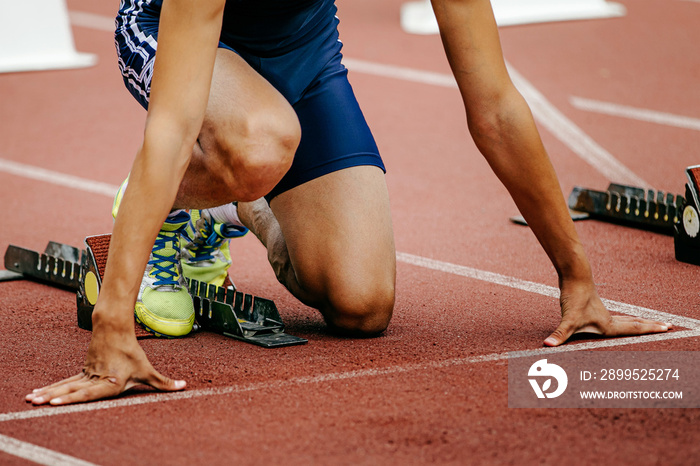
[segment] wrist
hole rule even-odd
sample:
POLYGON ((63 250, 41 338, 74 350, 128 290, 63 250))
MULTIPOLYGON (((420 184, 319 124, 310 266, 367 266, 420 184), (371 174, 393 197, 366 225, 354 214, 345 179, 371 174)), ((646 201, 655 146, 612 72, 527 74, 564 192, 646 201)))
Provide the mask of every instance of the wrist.
POLYGON ((564 260, 554 263, 559 279, 560 289, 565 283, 582 282, 592 282, 592 271, 588 260, 583 249, 582 245, 579 243, 572 247, 569 253, 564 260))
POLYGON ((99 300, 92 313, 92 326, 93 332, 126 333, 134 334, 134 321, 132 307, 130 305, 130 312, 115 312, 120 306, 101 306, 99 300))

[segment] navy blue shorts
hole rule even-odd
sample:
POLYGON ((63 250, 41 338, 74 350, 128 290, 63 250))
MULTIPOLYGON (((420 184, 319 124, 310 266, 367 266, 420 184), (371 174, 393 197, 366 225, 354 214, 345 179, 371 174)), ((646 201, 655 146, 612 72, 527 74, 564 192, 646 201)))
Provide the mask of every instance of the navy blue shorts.
MULTIPOLYGON (((347 78, 347 70, 341 62, 342 43, 338 39, 336 8, 333 0, 297 0, 297 8, 289 7, 295 0, 278 3, 287 5, 286 11, 270 10, 276 0, 228 0, 219 46, 234 51, 280 92, 294 108, 301 124, 302 138, 290 170, 268 196, 268 200, 281 193, 326 174, 352 166, 371 165, 385 169, 374 139, 362 113, 347 78), (276 14, 260 12, 276 11, 276 14)), ((119 58, 119 66, 127 88, 143 107, 147 108, 157 40, 159 10, 161 0, 122 0, 117 22, 115 38, 119 58)))

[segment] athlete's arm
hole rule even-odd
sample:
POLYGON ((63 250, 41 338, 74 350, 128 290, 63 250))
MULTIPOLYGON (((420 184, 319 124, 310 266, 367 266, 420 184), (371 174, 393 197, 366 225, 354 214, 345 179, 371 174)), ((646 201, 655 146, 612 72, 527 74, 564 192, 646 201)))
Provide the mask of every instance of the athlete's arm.
POLYGON ((225 0, 166 0, 163 4, 159 26, 159 38, 144 138, 133 164, 128 185, 114 227, 103 284, 93 315, 93 334, 82 374, 32 392, 26 399, 36 404, 63 404, 93 400, 116 395, 138 384, 147 384, 162 390, 177 390, 185 387, 184 381, 176 382, 161 375, 151 366, 135 337, 133 311, 143 273, 156 236, 172 206, 201 128, 208 99, 223 14, 225 0))
POLYGON ((587 332, 610 336, 662 332, 668 329, 667 324, 628 317, 611 317, 598 296, 594 285, 590 266, 576 232, 563 197, 554 169, 544 148, 528 105, 513 85, 506 70, 495 20, 489 0, 432 0, 446 54, 459 88, 466 111, 469 130, 477 146, 508 191, 552 262, 559 276, 562 318, 560 325, 545 341, 545 345, 554 346, 564 343, 574 333, 587 332))

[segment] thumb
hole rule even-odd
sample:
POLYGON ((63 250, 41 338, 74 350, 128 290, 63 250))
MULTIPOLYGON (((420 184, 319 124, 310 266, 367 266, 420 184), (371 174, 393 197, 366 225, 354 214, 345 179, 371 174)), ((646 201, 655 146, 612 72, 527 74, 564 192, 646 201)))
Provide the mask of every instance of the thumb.
POLYGON ((162 375, 154 370, 149 379, 147 383, 154 388, 158 390, 165 391, 176 391, 184 389, 187 383, 183 380, 174 380, 162 375))
POLYGON ((555 331, 548 337, 544 341, 544 345, 552 347, 558 346, 562 344, 568 340, 574 332, 574 328, 570 324, 566 322, 561 322, 555 331))

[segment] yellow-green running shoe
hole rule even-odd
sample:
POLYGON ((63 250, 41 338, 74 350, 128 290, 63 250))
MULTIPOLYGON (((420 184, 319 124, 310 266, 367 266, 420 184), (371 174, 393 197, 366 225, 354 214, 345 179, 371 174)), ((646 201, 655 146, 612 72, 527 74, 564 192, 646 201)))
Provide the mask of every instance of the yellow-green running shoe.
POLYGON ((218 222, 214 220, 207 210, 190 210, 191 220, 181 235, 182 260, 181 260, 183 272, 187 279, 192 279, 222 287, 228 273, 228 269, 232 262, 230 252, 229 239, 246 235, 248 229, 243 226, 218 222))
MULTIPOLYGON (((158 336, 175 337, 187 335, 192 329, 195 317, 194 307, 180 263, 180 236, 191 218, 185 210, 171 212, 164 223, 156 239, 143 276, 135 307, 135 319, 149 330, 158 336)), ((122 196, 128 182, 128 177, 120 188, 114 202, 112 214, 116 218, 122 196)))

